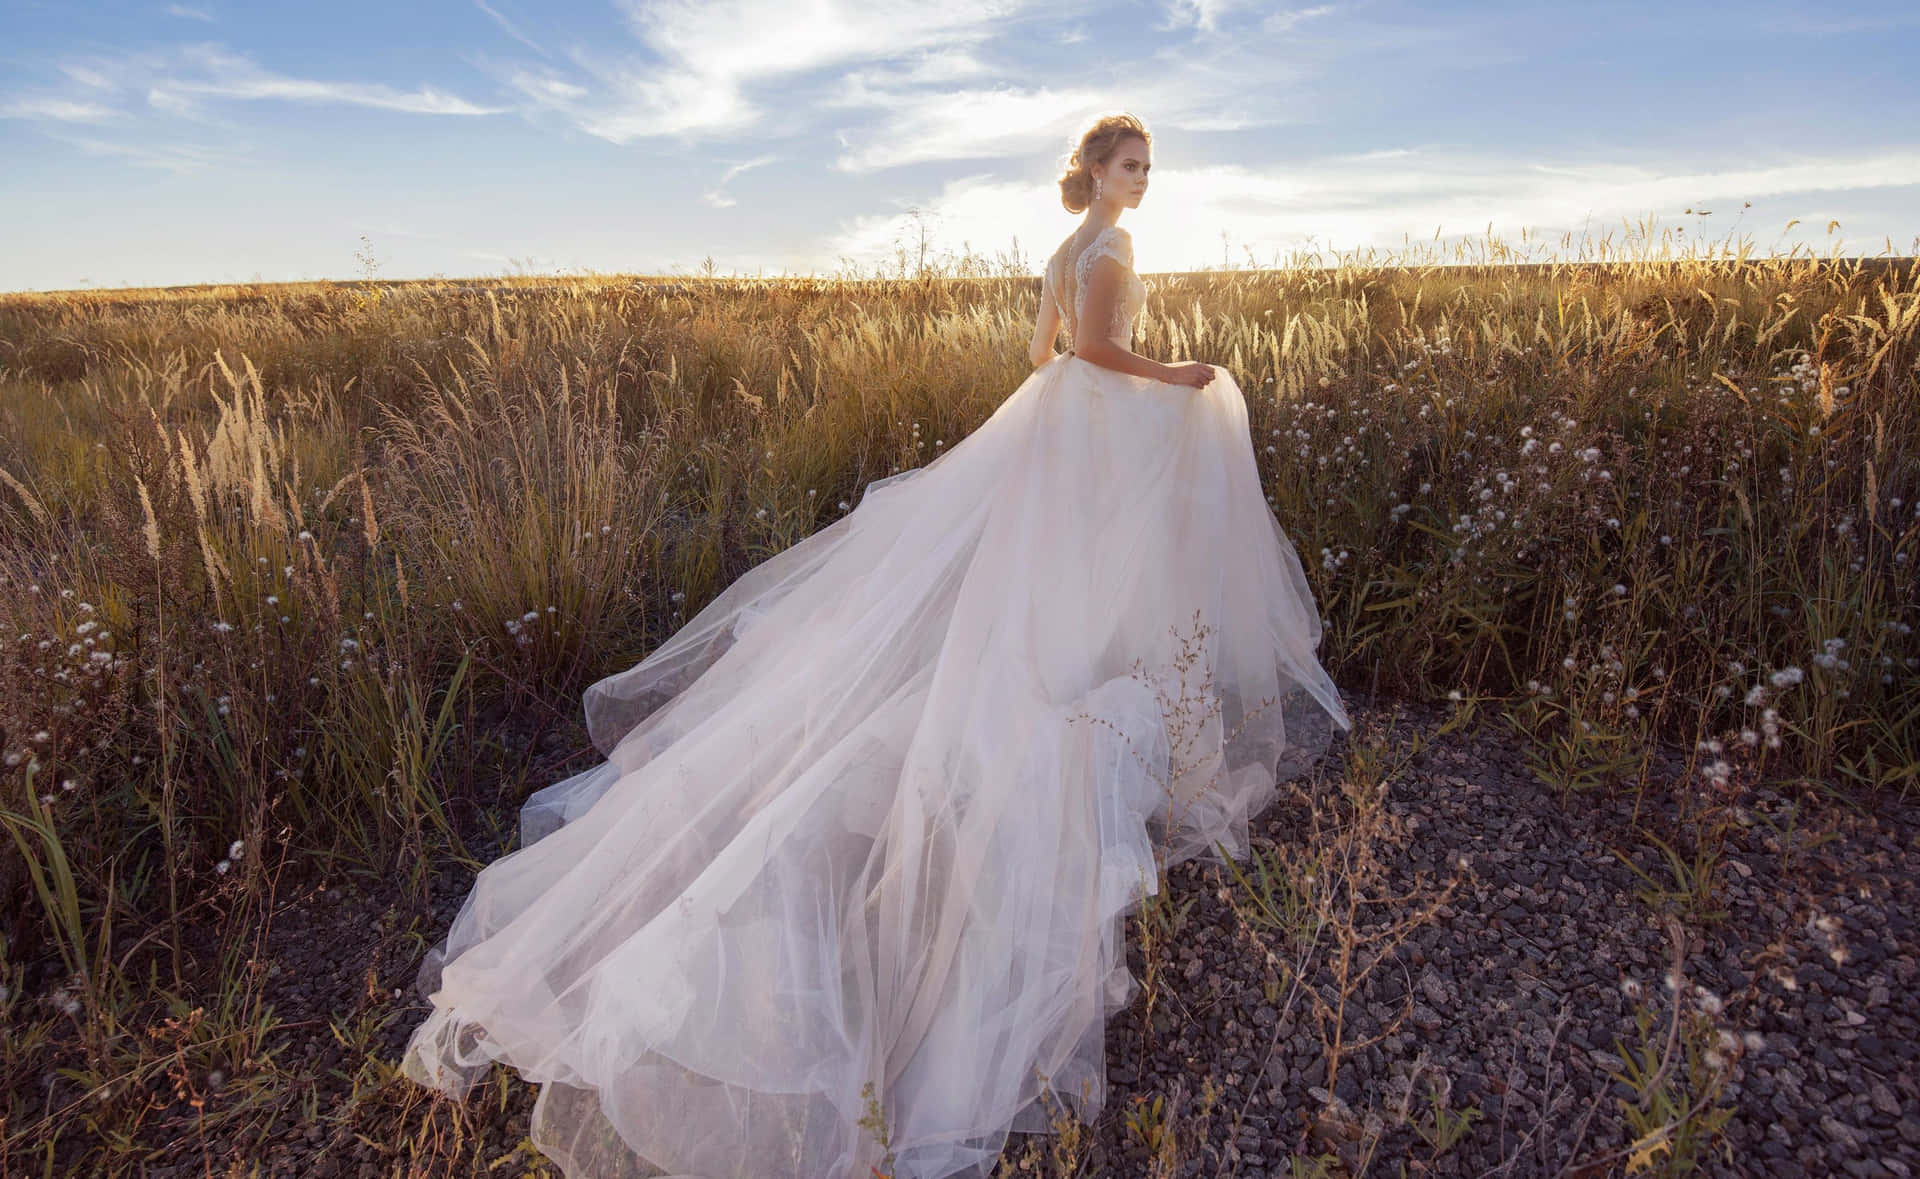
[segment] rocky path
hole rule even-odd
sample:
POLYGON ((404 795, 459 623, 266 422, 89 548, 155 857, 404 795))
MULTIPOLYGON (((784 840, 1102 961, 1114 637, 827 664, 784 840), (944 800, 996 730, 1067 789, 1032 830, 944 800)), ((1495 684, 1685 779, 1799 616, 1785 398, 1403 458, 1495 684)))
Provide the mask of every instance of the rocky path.
MULTIPOLYGON (((1331 771, 1282 798, 1256 824, 1262 854, 1320 861, 1341 878, 1332 910, 1353 930, 1345 957, 1337 921, 1300 942, 1248 923, 1245 895, 1219 866, 1190 863, 1172 869, 1150 962, 1146 923, 1129 930, 1129 966, 1154 984, 1108 1026, 1109 1097, 1081 1174, 1235 1176, 1322 1174, 1601 1175, 1623 1173, 1633 1138, 1623 1114, 1622 1057, 1638 1043, 1635 1008, 1648 1010, 1657 1051, 1676 1007, 1687 1017, 1668 1081, 1675 1088, 1723 1069, 1725 1086, 1695 1117, 1727 1111, 1718 1144, 1700 1159, 1701 1174, 1909 1176, 1920 1168, 1920 1026, 1914 996, 1920 965, 1920 822, 1889 801, 1871 812, 1754 790, 1730 829, 1707 906, 1726 915, 1663 919, 1618 851, 1660 880, 1664 856, 1636 825, 1634 796, 1560 798, 1536 784, 1497 727, 1433 736, 1445 711, 1387 702, 1356 709, 1355 740, 1429 738, 1370 808, 1339 798, 1331 771), (1159 1096, 1163 1170, 1156 1173, 1149 1099, 1159 1096)), ((299 1080, 273 1124, 244 1118, 210 1154, 248 1162, 233 1174, 333 1176, 558 1174, 521 1146, 534 1089, 497 1069, 498 1090, 477 1090, 453 1134, 416 1086, 387 1074, 426 1006, 410 987, 421 950, 444 934, 472 872, 441 871, 426 908, 407 902, 402 882, 347 879, 283 900, 269 936, 267 996, 281 1019, 279 1067, 299 1080)), ((208 1174, 199 1144, 151 1162, 153 1179, 208 1174)), ((534 784, 581 767, 557 744, 534 757, 534 784)), ((1639 800, 1642 816, 1672 812, 1673 801, 1654 789, 1639 800)), ((1663 781, 1683 780, 1683 757, 1662 757, 1663 781)), ((510 808, 492 820, 510 830, 510 808)))

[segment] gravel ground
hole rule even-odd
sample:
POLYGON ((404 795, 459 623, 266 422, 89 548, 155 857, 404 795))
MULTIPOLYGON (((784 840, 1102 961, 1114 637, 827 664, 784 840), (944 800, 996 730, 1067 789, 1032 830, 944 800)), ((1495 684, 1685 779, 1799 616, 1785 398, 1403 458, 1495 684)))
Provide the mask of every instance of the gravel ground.
MULTIPOLYGON (((1494 729, 1439 735, 1388 787, 1380 892, 1417 895, 1458 880, 1449 900, 1395 947, 1372 964, 1344 1008, 1343 1043, 1373 1042, 1343 1055, 1330 1090, 1320 1030, 1300 992, 1273 994, 1274 973, 1221 898, 1222 870, 1189 862, 1169 872, 1169 901, 1190 907, 1167 948, 1149 1031, 1143 995, 1108 1024, 1109 1100, 1092 1136, 1091 1174, 1147 1175, 1149 1162, 1125 1124, 1136 1095, 1164 1094, 1186 1175, 1291 1176, 1294 1156, 1330 1155, 1375 1174, 1619 1174, 1629 1137, 1617 1101, 1620 1042, 1635 1043, 1633 982, 1663 1011, 1674 943, 1615 849, 1658 876, 1661 853, 1635 830, 1633 796, 1561 798, 1533 782, 1512 742, 1494 729), (1436 1089, 1450 1108, 1481 1111, 1460 1141, 1438 1154, 1414 1128, 1436 1089), (1204 1119, 1202 1093, 1210 1078, 1218 1093, 1204 1119)), ((1916 982, 1914 915, 1920 903, 1920 828, 1911 809, 1863 812, 1832 803, 1799 810, 1781 793, 1758 791, 1742 801, 1751 824, 1730 831, 1716 902, 1728 915, 1685 927, 1683 975, 1722 1001, 1718 1022, 1739 1039, 1760 1038, 1732 1055, 1724 1152, 1703 1160, 1703 1174, 1907 1176, 1920 1169, 1920 1023, 1910 998, 1916 982)), ((266 997, 284 1022, 278 1064, 303 1079, 295 1095, 319 1112, 315 1122, 289 1116, 265 1133, 257 1117, 212 1142, 212 1158, 251 1159, 262 1174, 328 1177, 427 1173, 398 1140, 422 1135, 424 1091, 401 1078, 382 1091, 379 1067, 329 1029, 366 1026, 373 1053, 392 1065, 427 1006, 410 988, 421 950, 443 935, 473 876, 450 868, 435 874, 429 907, 407 901, 403 881, 344 879, 283 900, 269 936, 266 997)), ((467 1109, 491 1176, 542 1173, 537 1157, 516 1153, 536 1091, 517 1079, 467 1109)), ((1274 805, 1256 825, 1256 843, 1298 848, 1330 783, 1314 779, 1274 805)), ((1388 702, 1353 709, 1361 727, 1386 726, 1394 739, 1436 730, 1443 710, 1388 702)), ((532 757, 532 786, 580 768, 580 753, 550 732, 532 757)), ((209 1173, 197 1143, 156 1155, 143 1173, 157 1179, 209 1173)), ((1330 996, 1333 960, 1324 939, 1303 977, 1330 996)), ((1362 928, 1385 929, 1414 901, 1369 907, 1362 928)), ((467 833, 478 856, 499 853, 476 820, 467 833)), ((1684 758, 1662 755, 1661 782, 1683 780, 1684 758)), ((1129 966, 1146 976, 1138 930, 1130 922, 1129 966)), ((1673 801, 1649 790, 1641 814, 1672 813, 1673 801)), ((511 830, 513 808, 504 802, 494 822, 511 830)))

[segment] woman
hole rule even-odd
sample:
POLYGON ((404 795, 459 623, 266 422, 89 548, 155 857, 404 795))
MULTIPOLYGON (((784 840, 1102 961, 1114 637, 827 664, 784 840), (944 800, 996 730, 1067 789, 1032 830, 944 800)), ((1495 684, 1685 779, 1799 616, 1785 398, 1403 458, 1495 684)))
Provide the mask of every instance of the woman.
POLYGON ((497 1059, 542 1085, 531 1137, 573 1179, 613 1176, 989 1176, 1010 1131, 1044 1132, 1061 1103, 1090 1122, 1105 1103, 1103 1023, 1139 989, 1124 963, 1124 919, 1172 862, 1247 853, 1247 821, 1349 721, 1315 654, 1321 627, 1297 558, 1262 497, 1240 388, 1204 363, 1165 365, 1128 349, 1145 293, 1118 219, 1148 188, 1150 135, 1125 114, 1089 129, 1060 182, 1065 208, 1088 215, 1048 261, 1032 348, 1035 370, 977 430, 931 463, 870 484, 855 511, 744 574, 642 662, 589 687, 584 708, 603 764, 533 794, 522 810, 523 847, 485 867, 420 979, 434 1006, 405 1053, 407 1076, 460 1095, 497 1059), (1061 326, 1073 347, 1051 354, 1061 326))

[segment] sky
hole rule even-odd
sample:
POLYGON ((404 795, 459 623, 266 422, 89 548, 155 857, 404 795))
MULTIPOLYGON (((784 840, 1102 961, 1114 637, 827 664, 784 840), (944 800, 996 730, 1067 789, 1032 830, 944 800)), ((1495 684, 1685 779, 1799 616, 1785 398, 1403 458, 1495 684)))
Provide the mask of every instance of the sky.
POLYGON ((1492 236, 1511 248, 1572 255, 1562 239, 1750 243, 1756 253, 1920 254, 1920 4, 1904 0, 1853 3, 1342 1, 1294 6, 1230 1, 788 0, 203 0, 175 4, 0 0, 0 291, 330 279, 634 273, 841 274, 894 263, 903 249, 939 260, 968 252, 1033 272, 1082 218, 1061 207, 1056 180, 1079 134, 1103 113, 1131 111, 1153 132, 1151 183, 1140 207, 1123 214, 1143 273, 1436 248, 1492 236))

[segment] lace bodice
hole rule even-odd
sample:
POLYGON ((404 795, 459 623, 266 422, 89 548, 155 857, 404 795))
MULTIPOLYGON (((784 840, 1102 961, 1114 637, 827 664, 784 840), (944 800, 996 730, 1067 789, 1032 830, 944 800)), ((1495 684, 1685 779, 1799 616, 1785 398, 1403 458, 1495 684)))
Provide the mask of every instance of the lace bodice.
POLYGON ((1043 282, 1046 296, 1056 301, 1070 343, 1075 338, 1085 303, 1085 292, 1092 265, 1101 256, 1111 256, 1125 268, 1105 337, 1130 348, 1136 319, 1146 300, 1146 286, 1133 270, 1133 253, 1130 235, 1118 226, 1108 226, 1092 234, 1089 241, 1078 241, 1085 233, 1084 227, 1068 237, 1049 258, 1043 282))

